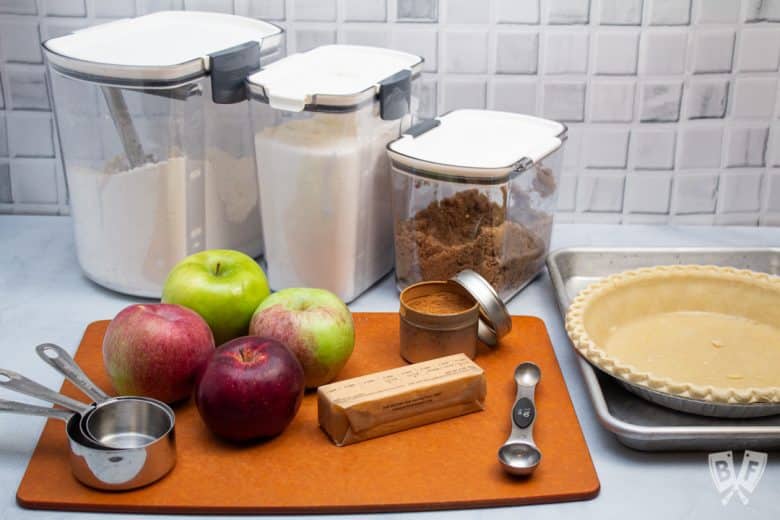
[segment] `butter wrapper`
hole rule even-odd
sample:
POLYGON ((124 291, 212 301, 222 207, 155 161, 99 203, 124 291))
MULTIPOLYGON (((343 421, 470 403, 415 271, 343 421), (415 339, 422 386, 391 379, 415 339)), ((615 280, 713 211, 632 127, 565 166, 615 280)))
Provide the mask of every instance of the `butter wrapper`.
POLYGON ((487 389, 484 371, 464 354, 457 354, 321 386, 318 390, 318 418, 320 426, 338 447, 477 411, 483 410, 487 389))

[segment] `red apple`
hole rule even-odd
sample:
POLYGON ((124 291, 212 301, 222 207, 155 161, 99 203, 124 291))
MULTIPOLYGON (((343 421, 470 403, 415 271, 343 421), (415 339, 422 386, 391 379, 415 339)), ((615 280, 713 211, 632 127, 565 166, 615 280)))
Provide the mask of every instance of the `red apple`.
POLYGON ((118 394, 148 396, 170 403, 187 398, 192 392, 196 377, 215 350, 213 335, 207 323, 195 312, 182 306, 170 304, 135 304, 126 308, 116 315, 107 328, 102 345, 104 365, 118 394))
POLYGON ((283 431, 293 419, 300 406, 304 390, 304 375, 303 370, 295 355, 284 345, 274 340, 253 336, 245 336, 230 341, 217 348, 196 381, 195 402, 202 418, 211 431, 225 439, 238 442, 275 436, 283 431))

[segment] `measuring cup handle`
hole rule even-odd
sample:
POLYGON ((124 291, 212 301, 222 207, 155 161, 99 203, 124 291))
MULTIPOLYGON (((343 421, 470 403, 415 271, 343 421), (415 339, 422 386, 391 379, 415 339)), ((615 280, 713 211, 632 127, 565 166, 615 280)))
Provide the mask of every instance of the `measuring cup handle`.
POLYGON ((60 373, 67 379, 93 400, 97 402, 102 402, 111 398, 93 382, 89 378, 76 363, 74 359, 61 347, 57 345, 49 343, 45 343, 37 346, 36 351, 40 358, 60 373))
POLYGON ((25 377, 12 371, 4 369, 0 369, 0 386, 7 388, 11 390, 52 403, 57 404, 83 415, 91 409, 91 406, 56 392, 25 377))
POLYGON ((33 405, 25 403, 0 399, 0 412, 14 413, 16 414, 36 416, 41 416, 60 419, 67 422, 72 417, 73 413, 69 411, 33 405))
POLYGON ((535 386, 527 386, 518 384, 515 402, 512 408, 511 413, 512 431, 511 438, 514 440, 520 440, 533 443, 532 431, 536 416, 536 409, 534 397, 535 390, 535 386))

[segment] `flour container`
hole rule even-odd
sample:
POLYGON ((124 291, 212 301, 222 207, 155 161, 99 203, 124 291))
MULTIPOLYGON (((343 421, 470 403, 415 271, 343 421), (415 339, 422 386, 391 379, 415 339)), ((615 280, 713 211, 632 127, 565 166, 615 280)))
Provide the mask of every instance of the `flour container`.
POLYGON ((263 252, 262 228, 249 111, 244 82, 247 76, 278 57, 282 30, 266 22, 229 15, 195 12, 161 12, 133 19, 124 19, 67 34, 44 42, 73 220, 78 260, 85 274, 99 284, 118 291, 141 296, 159 297, 167 272, 186 255, 205 249, 229 247, 257 257, 263 252))
POLYGON ((351 301, 393 268, 393 246, 389 162, 385 150, 387 143, 396 138, 410 125, 417 108, 417 93, 422 57, 381 48, 341 45, 330 45, 287 57, 250 76, 247 81, 255 133, 255 145, 269 280, 273 289, 301 286, 319 287, 332 291, 345 301, 351 301))
POLYGON ((418 123, 387 146, 392 165, 392 199, 394 219, 396 281, 399 290, 421 281, 450 279, 463 269, 471 269, 483 276, 506 302, 541 271, 549 248, 566 127, 557 122, 519 114, 484 110, 457 110, 434 119, 418 123))

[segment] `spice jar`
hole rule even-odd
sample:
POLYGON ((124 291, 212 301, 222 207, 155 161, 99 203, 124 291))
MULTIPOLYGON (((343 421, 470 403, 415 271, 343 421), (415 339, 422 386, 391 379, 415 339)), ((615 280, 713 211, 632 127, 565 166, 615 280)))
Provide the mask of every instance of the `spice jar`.
POLYGON ((463 269, 471 269, 482 275, 506 302, 536 276, 543 267, 549 245, 557 194, 556 176, 560 170, 567 127, 557 122, 519 114, 484 110, 456 110, 432 120, 425 121, 410 128, 400 138, 387 145, 392 168, 396 282, 399 290, 419 281, 449 279, 463 269))
POLYGON ((406 361, 414 363, 454 354, 462 353, 473 359, 477 354, 478 339, 491 346, 511 330, 511 319, 503 303, 488 282, 475 272, 466 269, 450 280, 421 282, 406 288, 400 295, 400 354, 406 361))

